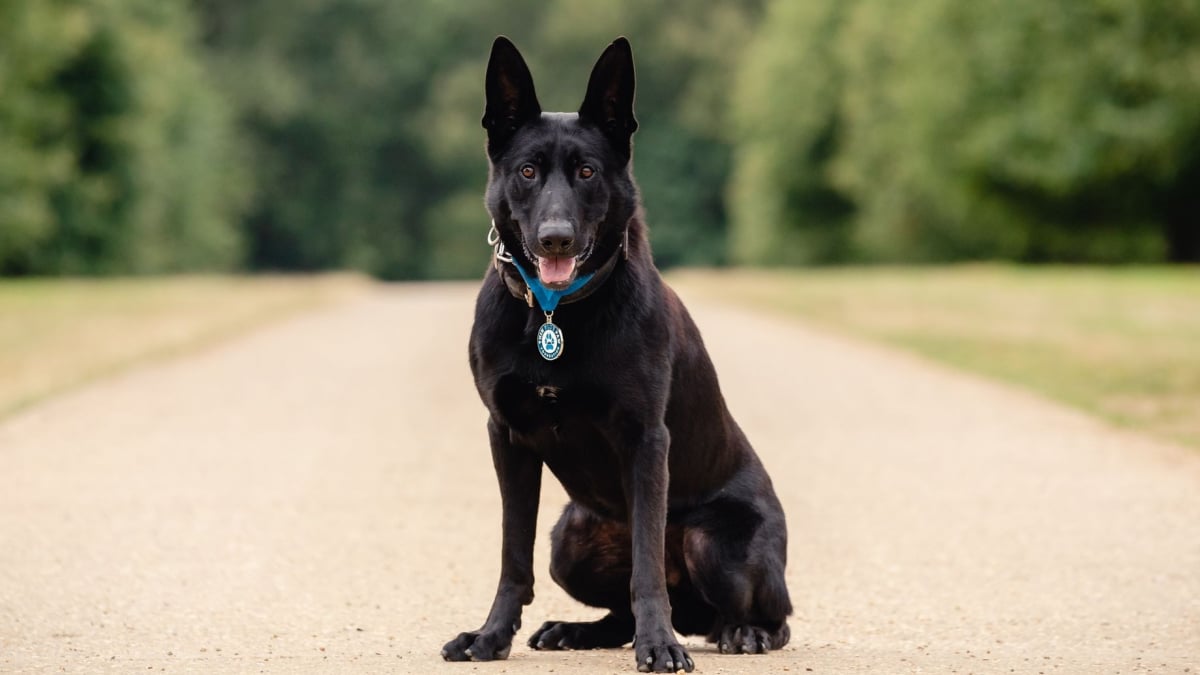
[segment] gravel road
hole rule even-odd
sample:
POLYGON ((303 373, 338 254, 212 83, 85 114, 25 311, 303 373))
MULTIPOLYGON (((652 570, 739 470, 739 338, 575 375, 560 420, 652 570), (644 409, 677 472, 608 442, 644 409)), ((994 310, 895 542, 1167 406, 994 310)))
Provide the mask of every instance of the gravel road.
MULTIPOLYGON (((634 670, 631 651, 533 652, 523 642, 544 619, 599 616, 563 595, 546 574, 548 533, 565 496, 547 477, 537 552, 538 594, 508 662, 445 664, 437 654, 444 640, 483 621, 495 586, 499 556, 498 501, 484 430, 485 412, 473 389, 465 358, 473 285, 391 286, 339 306, 288 320, 190 356, 129 371, 41 404, 0 423, 0 672, 393 673, 625 673, 634 670)), ((700 673, 1067 673, 1200 672, 1200 453, 1146 440, 1017 391, 780 319, 708 303, 684 293, 709 345, 731 407, 770 470, 790 523, 789 584, 796 608, 789 647, 765 657, 722 656, 696 638, 687 640, 700 673)))

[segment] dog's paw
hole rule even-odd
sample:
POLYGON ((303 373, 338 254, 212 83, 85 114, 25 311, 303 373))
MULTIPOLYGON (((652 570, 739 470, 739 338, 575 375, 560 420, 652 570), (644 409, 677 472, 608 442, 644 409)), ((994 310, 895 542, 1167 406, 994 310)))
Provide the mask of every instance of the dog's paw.
POLYGON ((740 625, 738 626, 727 626, 723 629, 717 642, 719 651, 725 654, 764 654, 774 647, 771 635, 766 629, 749 625, 740 625))
POLYGON ((461 633, 442 648, 441 655, 447 661, 481 661, 502 660, 508 658, 511 648, 512 635, 503 636, 495 633, 483 633, 474 631, 461 633))
POLYGON ((579 624, 557 621, 546 621, 538 630, 533 633, 528 642, 529 647, 539 650, 586 649, 581 642, 578 628, 579 624))
POLYGON ((673 673, 679 671, 692 672, 694 668, 694 663, 685 649, 672 638, 659 640, 644 640, 639 638, 635 640, 634 649, 638 672, 660 672, 673 673))
POLYGON ((605 620, 593 622, 577 622, 547 621, 532 635, 528 642, 529 646, 537 650, 586 649, 607 648, 618 647, 630 641, 632 637, 632 629, 623 629, 619 626, 605 620))

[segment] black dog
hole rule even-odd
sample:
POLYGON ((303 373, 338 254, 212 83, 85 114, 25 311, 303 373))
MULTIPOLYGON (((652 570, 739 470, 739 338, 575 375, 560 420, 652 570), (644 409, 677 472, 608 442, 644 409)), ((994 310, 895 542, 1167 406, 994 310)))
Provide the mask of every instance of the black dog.
POLYGON ((469 354, 477 389, 490 413, 488 432, 503 503, 503 538, 500 583, 489 615, 480 630, 461 634, 445 645, 441 654, 450 661, 504 659, 509 653, 523 607, 533 599, 533 549, 543 463, 550 468, 572 498, 553 531, 551 577, 580 602, 610 610, 602 620, 585 623, 546 622, 528 640, 534 649, 578 649, 621 646, 633 640, 639 671, 691 671, 694 663, 672 633, 704 635, 726 653, 761 653, 787 644, 791 606, 785 583, 786 533, 784 514, 761 462, 728 412, 699 332, 675 294, 663 283, 653 263, 630 166, 635 72, 629 43, 622 37, 610 45, 595 64, 579 114, 541 112, 527 65, 513 44, 501 36, 494 42, 486 76, 486 110, 483 119, 491 168, 485 203, 493 218, 496 259, 479 292, 469 354))

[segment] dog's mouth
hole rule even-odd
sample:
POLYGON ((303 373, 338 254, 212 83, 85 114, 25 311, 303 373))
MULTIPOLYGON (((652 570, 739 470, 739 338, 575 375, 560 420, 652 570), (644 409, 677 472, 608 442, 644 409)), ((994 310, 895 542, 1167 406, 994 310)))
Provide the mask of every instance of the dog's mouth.
POLYGON ((579 269, 590 256, 593 247, 589 245, 583 252, 575 256, 557 256, 536 254, 525 247, 525 251, 527 258, 535 262, 539 281, 547 288, 553 290, 563 290, 570 286, 577 276, 579 269))
POLYGON ((579 269, 590 256, 593 249, 594 242, 588 245, 580 254, 573 256, 540 255, 533 252, 527 244, 523 233, 518 230, 518 238, 526 258, 535 263, 538 280, 547 288, 553 290, 563 290, 569 287, 576 277, 579 269))
POLYGON ((557 290, 568 287, 574 278, 578 264, 578 259, 572 256, 550 257, 535 256, 537 262, 538 274, 540 281, 549 288, 557 290))

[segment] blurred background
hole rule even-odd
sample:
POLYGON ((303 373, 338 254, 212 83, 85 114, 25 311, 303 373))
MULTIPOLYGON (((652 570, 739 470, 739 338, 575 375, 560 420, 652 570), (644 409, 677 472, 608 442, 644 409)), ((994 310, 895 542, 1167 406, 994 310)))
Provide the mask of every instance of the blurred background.
POLYGON ((6 0, 0 4, 0 275, 118 275, 209 270, 266 271, 358 270, 383 279, 477 278, 486 261, 481 80, 492 37, 502 32, 525 52, 546 110, 576 110, 592 63, 613 36, 630 36, 638 63, 636 162, 660 266, 782 265, 985 260, 1106 263, 1196 261, 1200 254, 1200 7, 1194 0, 913 0, 909 2, 705 0, 690 3, 409 0, 6 0))
MULTIPOLYGON (((468 384, 467 344, 472 300, 488 262, 483 115, 485 67, 494 36, 509 35, 528 60, 544 110, 577 111, 594 61, 617 35, 630 38, 637 66, 635 161, 657 262, 699 322, 732 409, 774 476, 793 528, 794 641, 788 653, 722 672, 768 671, 957 672, 1039 663, 1058 672, 1198 672, 1200 661, 1200 236, 1200 0, 0 0, 0 672, 257 672, 441 672, 436 647, 486 611, 500 543, 482 407, 468 384), (969 379, 1001 382, 1019 396, 994 396, 969 379), (1094 427, 1054 411, 1060 405, 1105 422, 1094 427)), ((517 659, 486 673, 628 668, 627 652, 598 661, 517 659)), ((555 615, 568 605, 543 577, 528 627, 555 615)), ((542 534, 566 497, 545 478, 542 534)))
POLYGON ((778 310, 1028 387, 1112 419, 1200 447, 1200 276, 1192 263, 1200 260, 1200 4, 1194 0, 803 0, 698 0, 688 3, 557 0, 1 0, 0 16, 0 414, 151 353, 164 353, 363 288, 367 276, 385 280, 478 279, 485 267, 483 74, 494 35, 510 35, 527 57, 545 110, 577 110, 593 61, 616 35, 630 37, 638 65, 636 162, 658 262, 682 290, 778 310))

